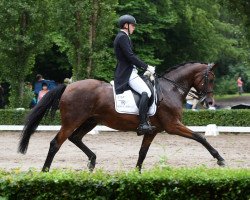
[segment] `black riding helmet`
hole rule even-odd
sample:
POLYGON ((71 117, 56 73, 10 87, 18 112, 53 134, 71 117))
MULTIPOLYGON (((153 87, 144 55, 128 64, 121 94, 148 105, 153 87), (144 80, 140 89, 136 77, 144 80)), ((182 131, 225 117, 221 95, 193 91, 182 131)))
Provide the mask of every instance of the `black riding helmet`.
POLYGON ((118 20, 118 22, 119 28, 123 28, 124 24, 128 23, 129 24, 136 24, 136 19, 131 15, 125 14, 127 15, 122 15, 118 20))

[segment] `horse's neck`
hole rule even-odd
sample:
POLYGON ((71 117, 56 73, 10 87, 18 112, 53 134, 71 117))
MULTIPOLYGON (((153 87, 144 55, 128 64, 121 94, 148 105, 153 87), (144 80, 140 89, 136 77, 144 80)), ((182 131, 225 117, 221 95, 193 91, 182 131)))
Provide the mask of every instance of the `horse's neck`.
MULTIPOLYGON (((168 99, 170 97, 176 99, 177 102, 178 98, 182 103, 184 101, 191 87, 186 87, 184 88, 182 84, 181 86, 181 83, 174 82, 176 83, 174 83, 163 78, 162 77, 159 81, 160 96, 161 95, 163 96, 161 97, 168 99)), ((169 80, 173 80, 171 79, 169 78, 169 80)))
POLYGON ((202 74, 199 74, 206 69, 207 65, 205 65, 201 63, 188 63, 175 69, 164 75, 165 78, 170 80, 176 83, 177 84, 171 84, 171 82, 166 80, 165 79, 165 83, 163 79, 162 84, 164 84, 164 88, 168 88, 165 92, 168 96, 167 90, 171 92, 171 88, 169 87, 172 87, 172 94, 174 93, 175 97, 179 93, 180 98, 184 101, 192 86, 193 88, 195 81, 195 79, 202 74), (182 92, 179 91, 182 90, 182 92))
POLYGON ((165 76, 168 80, 169 79, 175 83, 177 84, 173 84, 177 87, 179 86, 179 90, 180 89, 184 90, 184 92, 188 92, 191 87, 193 84, 193 74, 191 73, 185 73, 187 74, 179 73, 170 73, 165 76))

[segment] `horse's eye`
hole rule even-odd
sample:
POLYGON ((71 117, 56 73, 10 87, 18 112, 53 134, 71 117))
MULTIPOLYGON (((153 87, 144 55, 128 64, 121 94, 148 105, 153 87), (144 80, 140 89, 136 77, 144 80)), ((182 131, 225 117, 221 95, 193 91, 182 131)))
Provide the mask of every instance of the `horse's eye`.
POLYGON ((212 80, 209 80, 209 83, 214 83, 214 79, 210 79, 212 80))

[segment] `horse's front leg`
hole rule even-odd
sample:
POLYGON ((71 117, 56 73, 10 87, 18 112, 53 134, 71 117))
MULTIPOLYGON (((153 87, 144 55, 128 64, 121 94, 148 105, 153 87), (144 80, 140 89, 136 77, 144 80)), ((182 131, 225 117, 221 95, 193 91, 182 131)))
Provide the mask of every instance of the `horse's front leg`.
POLYGON ((171 125, 170 126, 166 128, 166 132, 167 132, 170 134, 175 134, 188 138, 192 139, 202 144, 210 153, 213 157, 217 159, 217 164, 220 166, 225 166, 225 161, 220 155, 216 149, 212 147, 206 139, 202 134, 198 133, 192 131, 186 127, 180 122, 176 122, 178 123, 171 123, 171 125))
POLYGON ((142 164, 145 158, 152 141, 153 141, 154 137, 156 136, 157 132, 154 133, 149 134, 145 134, 143 138, 143 139, 139 153, 139 155, 138 160, 136 165, 137 169, 141 172, 142 164))
POLYGON ((192 132, 193 138, 191 138, 201 143, 210 153, 213 157, 217 159, 217 164, 220 166, 225 166, 225 161, 220 155, 216 149, 211 146, 209 142, 207 142, 206 138, 202 135, 199 133, 192 132))

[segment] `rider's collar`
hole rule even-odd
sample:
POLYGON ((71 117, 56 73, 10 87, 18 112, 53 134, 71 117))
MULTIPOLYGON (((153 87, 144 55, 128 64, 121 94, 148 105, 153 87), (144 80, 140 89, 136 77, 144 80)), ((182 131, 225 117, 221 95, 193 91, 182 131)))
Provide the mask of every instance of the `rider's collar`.
POLYGON ((121 29, 119 30, 121 31, 125 33, 127 33, 125 34, 129 36, 127 32, 125 30, 121 29))

